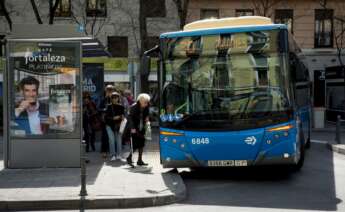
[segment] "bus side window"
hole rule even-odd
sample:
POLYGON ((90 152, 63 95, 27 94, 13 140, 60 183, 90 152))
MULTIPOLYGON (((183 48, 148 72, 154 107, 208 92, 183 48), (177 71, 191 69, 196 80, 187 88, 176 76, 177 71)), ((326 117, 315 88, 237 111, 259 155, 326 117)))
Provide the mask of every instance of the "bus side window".
POLYGON ((297 77, 296 75, 297 73, 296 68, 297 70, 296 57, 293 53, 290 53, 289 58, 290 72, 290 76, 293 83, 294 85, 297 81, 297 77))
POLYGON ((309 75, 308 70, 302 62, 298 59, 296 55, 292 54, 290 54, 290 69, 292 81, 295 83, 302 82, 308 82, 309 80, 309 75))
POLYGON ((296 67, 295 80, 296 78, 295 85, 295 93, 296 97, 295 97, 297 105, 300 106, 308 106, 310 103, 310 98, 311 90, 310 86, 308 69, 305 66, 300 60, 297 60, 296 67))
POLYGON ((306 69, 303 64, 303 62, 302 64, 299 60, 297 63, 296 70, 296 82, 304 82, 308 81, 307 78, 308 78, 306 74, 306 69))

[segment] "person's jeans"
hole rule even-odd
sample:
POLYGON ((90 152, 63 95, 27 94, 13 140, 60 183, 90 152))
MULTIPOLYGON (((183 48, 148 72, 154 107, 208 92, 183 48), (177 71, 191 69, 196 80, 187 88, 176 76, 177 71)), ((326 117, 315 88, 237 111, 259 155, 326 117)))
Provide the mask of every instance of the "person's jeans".
POLYGON ((113 156, 121 157, 122 151, 122 142, 120 137, 120 133, 116 132, 114 132, 107 124, 106 129, 108 135, 109 141, 109 145, 110 155, 113 156))
POLYGON ((118 132, 116 132, 116 149, 117 155, 118 157, 122 157, 122 137, 120 133, 118 132))
POLYGON ((102 127, 101 145, 101 153, 105 153, 109 152, 109 147, 108 134, 106 129, 106 125, 104 124, 102 127))

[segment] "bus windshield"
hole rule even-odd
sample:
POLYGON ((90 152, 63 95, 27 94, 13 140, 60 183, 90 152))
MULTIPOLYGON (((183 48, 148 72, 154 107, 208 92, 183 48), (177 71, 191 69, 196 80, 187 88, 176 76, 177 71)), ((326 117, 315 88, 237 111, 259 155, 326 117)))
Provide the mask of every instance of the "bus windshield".
POLYGON ((202 130, 236 130, 256 128, 287 121, 292 118, 291 88, 288 72, 286 42, 282 42, 282 37, 279 30, 272 30, 268 31, 261 31, 187 37, 168 38, 163 40, 163 68, 161 76, 162 85, 160 118, 161 126, 177 129, 202 130))

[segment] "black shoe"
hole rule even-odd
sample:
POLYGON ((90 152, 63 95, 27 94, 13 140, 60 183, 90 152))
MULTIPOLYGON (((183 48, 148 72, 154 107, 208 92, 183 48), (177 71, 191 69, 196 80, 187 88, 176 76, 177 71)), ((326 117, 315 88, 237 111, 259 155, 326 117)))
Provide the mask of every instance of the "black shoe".
POLYGON ((134 166, 131 158, 127 157, 126 160, 128 165, 132 168, 134 168, 134 166))
POLYGON ((148 166, 148 164, 144 162, 141 160, 142 161, 138 161, 137 164, 139 166, 148 166))

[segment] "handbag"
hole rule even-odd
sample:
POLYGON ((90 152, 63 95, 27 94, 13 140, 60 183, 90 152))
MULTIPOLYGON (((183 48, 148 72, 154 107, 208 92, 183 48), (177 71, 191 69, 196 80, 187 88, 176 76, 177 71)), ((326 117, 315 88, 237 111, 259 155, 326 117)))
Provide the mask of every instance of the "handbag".
POLYGON ((152 132, 150 122, 147 122, 145 125, 145 136, 144 134, 145 140, 151 141, 152 139, 152 132))
POLYGON ((127 121, 127 119, 125 118, 121 121, 119 129, 119 133, 123 134, 126 127, 127 121))

